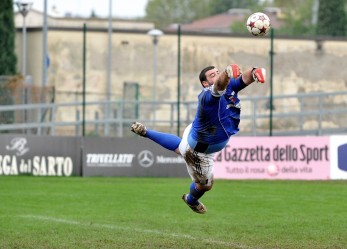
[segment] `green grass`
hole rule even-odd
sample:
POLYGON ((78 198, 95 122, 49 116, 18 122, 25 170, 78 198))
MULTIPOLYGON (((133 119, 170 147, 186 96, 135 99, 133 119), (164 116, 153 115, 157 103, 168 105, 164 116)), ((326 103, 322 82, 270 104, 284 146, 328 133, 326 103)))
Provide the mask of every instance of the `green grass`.
POLYGON ((142 248, 296 248, 347 248, 347 181, 227 181, 217 180, 212 190, 201 199, 209 210, 204 216, 194 213, 181 201, 181 195, 188 191, 190 179, 174 178, 60 178, 18 176, 16 177, 0 177, 0 248, 142 248))

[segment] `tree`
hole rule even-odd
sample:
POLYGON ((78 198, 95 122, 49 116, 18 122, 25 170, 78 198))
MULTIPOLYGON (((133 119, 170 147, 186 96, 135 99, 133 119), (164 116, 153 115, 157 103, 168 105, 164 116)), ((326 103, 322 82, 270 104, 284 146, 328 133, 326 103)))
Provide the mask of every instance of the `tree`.
POLYGON ((214 0, 216 1, 211 1, 210 4, 211 14, 217 14, 225 12, 233 8, 239 8, 254 9, 259 8, 259 0, 214 0))
POLYGON ((259 5, 259 0, 149 0, 146 7, 146 19, 154 22, 158 28, 166 28, 169 24, 178 23, 188 23, 198 19, 226 12, 232 8, 254 8, 259 5))
POLYGON ((98 17, 94 9, 91 10, 90 18, 97 18, 98 17))
POLYGON ((317 35, 338 36, 346 36, 346 22, 345 1, 343 0, 319 0, 319 7, 317 25, 317 35))
POLYGON ((170 24, 177 23, 188 23, 196 19, 204 17, 209 16, 210 12, 208 8, 208 3, 213 0, 169 0, 171 1, 163 0, 149 0, 146 7, 146 19, 154 22, 158 28, 164 28, 170 24))
POLYGON ((304 1, 300 0, 275 0, 274 3, 275 6, 281 8, 283 12, 283 16, 284 26, 276 32, 279 34, 288 35, 315 35, 315 25, 312 20, 314 15, 313 11, 314 1, 316 0, 308 0, 304 1))
MULTIPOLYGON (((13 0, 2 0, 0 3, 0 76, 12 76, 16 74, 16 66, 17 58, 15 54, 15 30, 13 8, 13 0)), ((0 105, 8 105, 13 104, 14 101, 12 96, 10 84, 13 77, 6 77, 0 79, 0 105)), ((14 117, 14 111, 6 111, 0 113, 0 123, 13 123, 14 117)))
POLYGON ((0 75, 12 75, 16 74, 16 68, 17 58, 15 52, 15 27, 14 23, 13 4, 13 0, 1 0, 0 3, 0 75))

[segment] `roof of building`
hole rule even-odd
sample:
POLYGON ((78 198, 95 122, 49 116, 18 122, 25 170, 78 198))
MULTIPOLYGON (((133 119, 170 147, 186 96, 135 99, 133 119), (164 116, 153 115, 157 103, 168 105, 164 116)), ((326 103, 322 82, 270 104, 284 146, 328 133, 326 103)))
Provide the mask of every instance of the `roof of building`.
MULTIPOLYGON (((232 23, 237 22, 246 22, 246 21, 250 14, 252 14, 251 10, 247 9, 230 9, 229 11, 194 21, 190 23, 182 24, 181 29, 182 31, 201 32, 212 32, 227 33, 231 33, 231 27, 232 23)), ((280 13, 279 9, 275 8, 270 8, 263 12, 270 18, 272 27, 277 28, 283 25, 282 21, 280 19, 280 13)), ((168 29, 175 29, 175 25, 171 25, 168 29)))

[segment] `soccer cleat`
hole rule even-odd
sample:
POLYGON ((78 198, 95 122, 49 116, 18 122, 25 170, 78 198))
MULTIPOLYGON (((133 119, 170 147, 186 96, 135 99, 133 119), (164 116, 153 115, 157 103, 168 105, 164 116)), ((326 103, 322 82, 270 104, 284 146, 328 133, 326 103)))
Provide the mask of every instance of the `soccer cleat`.
POLYGON ((195 212, 201 214, 207 213, 206 212, 207 210, 203 203, 199 202, 201 201, 196 201, 199 203, 196 205, 190 205, 187 200, 187 196, 189 195, 185 194, 182 197, 183 201, 195 212))
POLYGON ((134 122, 131 126, 131 131, 141 136, 145 136, 146 134, 146 127, 142 124, 138 122, 134 122))

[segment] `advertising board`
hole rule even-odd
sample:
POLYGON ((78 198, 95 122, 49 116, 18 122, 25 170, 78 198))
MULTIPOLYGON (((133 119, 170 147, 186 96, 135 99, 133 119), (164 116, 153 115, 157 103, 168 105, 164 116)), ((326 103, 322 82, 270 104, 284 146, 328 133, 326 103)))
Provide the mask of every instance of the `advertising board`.
POLYGON ((331 162, 330 173, 331 179, 347 179, 347 136, 332 136, 330 137, 331 157, 331 162))
POLYGON ((330 178, 330 162, 329 137, 232 137, 225 149, 217 154, 215 158, 215 177, 225 179, 283 179, 324 180, 330 178))
POLYGON ((81 176, 80 152, 81 148, 81 142, 80 138, 72 137, 37 136, 34 135, 1 135, 0 144, 0 175, 22 175, 45 176, 81 176))
POLYGON ((110 138, 86 137, 83 141, 83 151, 82 155, 83 165, 83 176, 140 176, 149 176, 154 177, 158 176, 165 177, 187 177, 188 175, 185 163, 182 157, 171 151, 165 149, 149 140, 140 137, 122 138, 110 138))

